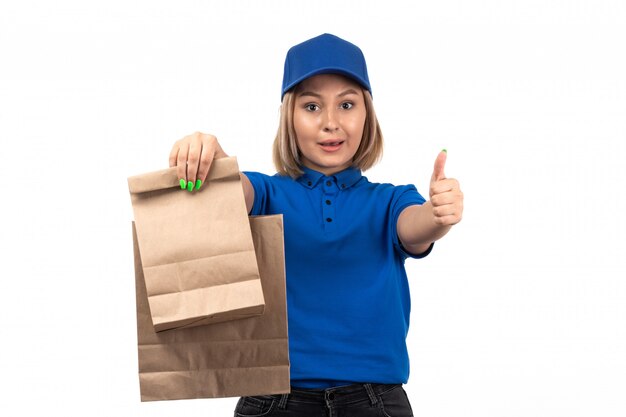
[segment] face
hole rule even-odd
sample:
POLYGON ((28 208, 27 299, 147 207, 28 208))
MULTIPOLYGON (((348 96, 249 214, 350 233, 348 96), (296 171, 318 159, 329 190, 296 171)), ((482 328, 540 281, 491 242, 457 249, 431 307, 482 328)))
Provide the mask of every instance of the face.
POLYGON ((359 147, 363 134, 366 116, 365 103, 361 87, 350 79, 337 74, 320 74, 304 80, 295 91, 295 106, 293 116, 293 120, 297 143, 301 153, 301 162, 305 166, 323 173, 328 176, 351 166, 353 158, 359 147))

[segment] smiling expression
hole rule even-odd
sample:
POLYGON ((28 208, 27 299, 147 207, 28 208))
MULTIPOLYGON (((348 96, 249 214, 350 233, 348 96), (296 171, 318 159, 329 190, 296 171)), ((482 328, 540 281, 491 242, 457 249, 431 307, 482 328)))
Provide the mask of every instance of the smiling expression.
POLYGON ((327 175, 331 175, 350 167, 361 142, 366 118, 366 109, 362 89, 357 83, 344 76, 336 74, 320 74, 304 80, 295 91, 295 104, 293 120, 297 142, 301 155, 301 163, 305 166, 327 175))

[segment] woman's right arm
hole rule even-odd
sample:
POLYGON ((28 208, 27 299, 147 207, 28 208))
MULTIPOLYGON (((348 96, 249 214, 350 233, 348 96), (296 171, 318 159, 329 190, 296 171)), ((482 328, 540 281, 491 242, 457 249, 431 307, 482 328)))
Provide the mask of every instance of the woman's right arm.
MULTIPOLYGON (((221 147, 216 137, 212 135, 196 132, 175 142, 170 153, 169 160, 170 167, 177 167, 177 174, 181 181, 181 186, 191 184, 191 188, 186 188, 190 191, 199 189, 205 181, 212 163, 213 159, 223 158, 228 156, 221 147)), ((254 190, 248 178, 242 173, 240 173, 246 205, 248 213, 251 211, 254 199, 254 190)))

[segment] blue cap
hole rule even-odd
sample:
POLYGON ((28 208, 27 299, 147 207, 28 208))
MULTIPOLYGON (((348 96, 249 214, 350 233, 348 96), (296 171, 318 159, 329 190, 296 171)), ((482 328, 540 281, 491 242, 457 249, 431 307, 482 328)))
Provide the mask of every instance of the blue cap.
POLYGON ((281 100, 287 91, 302 81, 314 75, 332 73, 342 74, 356 81, 371 93, 365 58, 361 50, 357 46, 334 35, 325 33, 290 48, 285 60, 281 100))

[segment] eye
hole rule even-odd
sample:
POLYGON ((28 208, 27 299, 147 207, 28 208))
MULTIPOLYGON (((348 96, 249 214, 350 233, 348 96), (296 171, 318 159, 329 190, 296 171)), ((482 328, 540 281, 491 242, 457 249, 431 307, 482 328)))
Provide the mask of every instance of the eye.
POLYGON ((341 108, 345 110, 348 110, 352 108, 353 107, 353 103, 349 102, 345 102, 341 104, 341 108))
POLYGON ((311 103, 309 103, 305 105, 305 109, 311 112, 314 112, 319 109, 318 105, 311 103))

